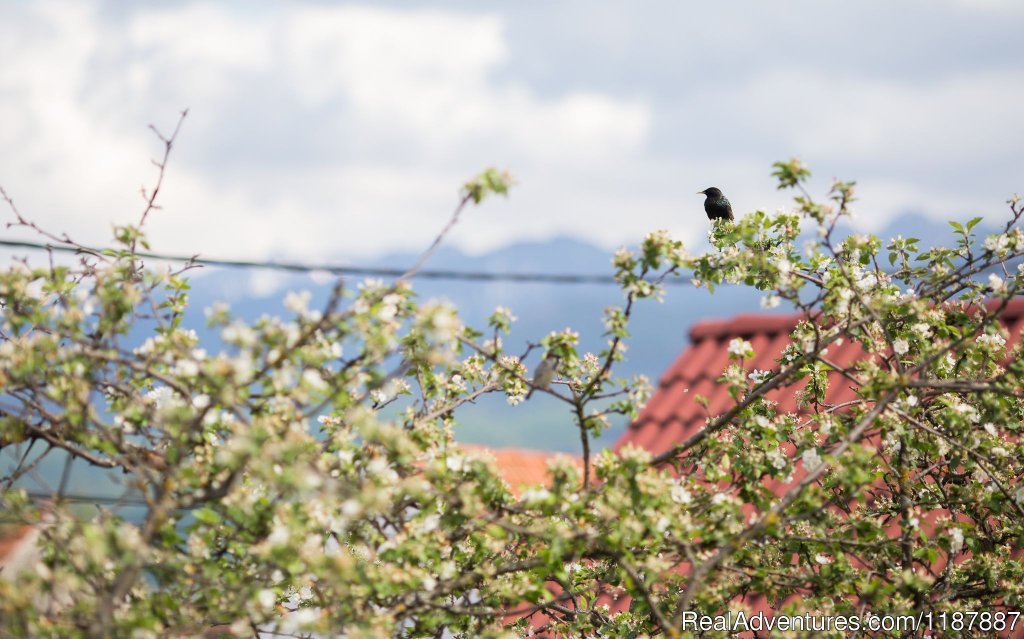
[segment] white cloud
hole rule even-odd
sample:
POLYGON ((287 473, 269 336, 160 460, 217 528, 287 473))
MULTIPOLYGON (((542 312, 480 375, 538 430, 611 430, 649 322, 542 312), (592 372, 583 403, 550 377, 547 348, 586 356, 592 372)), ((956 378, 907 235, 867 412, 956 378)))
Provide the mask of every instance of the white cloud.
POLYGON ((283 288, 285 283, 291 279, 284 273, 262 269, 256 269, 249 274, 248 281, 248 295, 257 298, 266 298, 272 296, 283 288))
POLYGON ((1004 200, 1021 187, 1019 150, 1024 143, 1017 106, 1024 100, 1024 69, 1012 67, 971 72, 961 71, 911 83, 872 76, 853 76, 803 68, 783 68, 751 76, 748 80, 715 88, 714 99, 702 94, 685 96, 660 116, 685 128, 717 118, 731 125, 716 128, 705 146, 709 161, 694 167, 708 182, 729 179, 733 184, 720 185, 742 211, 786 205, 785 197, 778 197, 767 175, 771 162, 797 155, 807 162, 815 173, 814 192, 824 194, 831 178, 854 179, 859 182, 858 224, 868 230, 877 230, 899 213, 915 211, 946 219, 970 213, 997 219, 1005 218, 1004 200))
POLYGON ((186 96, 195 96, 206 102, 225 99, 237 85, 237 77, 267 69, 273 58, 273 50, 268 44, 268 26, 210 5, 190 4, 172 9, 158 8, 137 14, 122 27, 97 22, 93 25, 108 38, 108 51, 119 63, 127 63, 127 74, 116 68, 110 69, 114 86, 145 95, 155 92, 168 92, 186 96))
POLYGON ((1016 0, 954 0, 955 3, 971 10, 987 10, 991 11, 1020 13, 1022 9, 1021 3, 1016 0))
MULTIPOLYGON (((706 227, 696 190, 715 185, 725 189, 738 211, 771 210, 787 201, 769 178, 771 162, 798 153, 821 175, 859 179, 861 220, 871 226, 908 207, 944 216, 966 210, 1002 212, 1001 201, 1018 186, 1022 132, 1016 113, 1024 85, 1022 65, 952 68, 911 81, 858 62, 857 72, 836 70, 828 50, 798 57, 797 27, 751 5, 751 18, 733 26, 728 40, 706 36, 707 26, 724 24, 732 15, 675 10, 656 22, 635 12, 605 12, 593 36, 630 50, 618 57, 591 58, 600 41, 566 39, 554 25, 525 37, 508 14, 316 4, 139 6, 119 14, 86 2, 17 5, 0 9, 0 145, 0 180, 29 216, 88 243, 107 242, 110 223, 136 220, 141 209, 138 188, 155 177, 148 160, 161 150, 145 126, 153 121, 167 132, 178 108, 191 107, 163 191, 164 208, 147 223, 156 249, 186 253, 346 262, 377 251, 423 248, 447 219, 462 181, 489 164, 511 169, 520 181, 509 200, 496 199, 467 215, 452 240, 479 252, 514 240, 563 233, 613 246, 663 227, 690 241, 703 237, 706 227), (608 76, 641 78, 628 90, 600 81, 611 62, 608 76), (781 52, 775 59, 761 52, 776 38, 781 52), (542 64, 546 83, 522 69, 542 64), (627 67, 634 48, 641 61, 627 67)), ((815 17, 872 22, 848 8, 834 14, 818 8, 815 17)), ((884 55, 897 55, 900 42, 917 47, 919 40, 886 37, 884 55)), ((849 58, 852 35, 839 46, 849 58)))
POLYGON ((378 116, 385 124, 432 128, 453 120, 485 83, 487 71, 507 58, 499 19, 494 16, 475 17, 436 11, 397 11, 360 7, 306 8, 292 10, 282 23, 278 36, 282 42, 284 60, 303 98, 313 103, 326 101, 340 93, 345 94, 361 116, 378 116))
POLYGON ((95 28, 96 14, 83 2, 58 7, 46 4, 33 5, 36 13, 21 21, 0 20, 0 78, 0 144, 5 149, 0 162, 0 172, 6 189, 22 206, 22 212, 61 231, 80 232, 87 225, 101 224, 106 232, 111 221, 125 221, 124 211, 131 209, 135 215, 142 210, 136 189, 151 168, 145 160, 151 151, 139 138, 121 134, 126 123, 114 114, 89 112, 88 62, 103 35, 95 28), (84 212, 107 211, 106 218, 84 220, 84 212))
MULTIPOLYGON (((192 106, 172 162, 163 197, 164 208, 149 222, 155 245, 163 250, 256 257, 272 253, 309 259, 425 245, 448 216, 461 182, 492 162, 518 169, 542 166, 552 174, 579 171, 610 177, 619 162, 641 151, 649 126, 649 108, 641 101, 579 91, 544 99, 523 85, 493 79, 509 56, 499 17, 424 10, 404 11, 354 6, 334 7, 289 6, 278 15, 196 5, 139 11, 122 26, 76 4, 24 18, 38 24, 38 34, 7 45, 25 61, 0 78, 0 88, 16 92, 17 99, 0 102, 0 112, 21 133, 17 140, 47 172, 30 171, 24 163, 0 159, 6 186, 16 194, 28 193, 26 213, 42 217, 51 228, 67 229, 85 241, 103 242, 111 221, 130 221, 138 215, 137 187, 153 177, 147 159, 160 151, 141 124, 160 115, 166 129, 170 127, 169 107, 192 106), (241 127, 240 143, 280 133, 266 130, 267 121, 245 119, 285 91, 288 109, 272 114, 285 131, 307 112, 319 111, 318 129, 329 150, 321 162, 290 165, 279 157, 256 158, 243 170, 211 165, 203 157, 224 151, 216 146, 225 129, 241 127), (355 157, 330 150, 355 147, 355 157), (390 149, 374 158, 378 143, 390 149), (63 44, 51 49, 54 37, 63 44)), ((478 247, 553 229, 549 210, 530 210, 496 237, 470 232, 462 240, 478 247), (536 224, 538 229, 522 229, 523 220, 536 224)), ((278 147, 277 153, 301 155, 309 149, 278 147)), ((569 192, 580 186, 573 179, 559 182, 569 192)))
POLYGON ((787 108, 797 111, 798 117, 792 120, 789 129, 800 149, 817 155, 838 154, 850 161, 880 162, 891 166, 894 161, 915 165, 921 169, 934 169, 955 161, 971 161, 1018 148, 1021 135, 1016 133, 1019 116, 1018 104, 1024 97, 1024 71, 1011 69, 984 73, 951 74, 935 80, 910 84, 864 78, 837 78, 821 75, 774 75, 760 79, 755 90, 762 93, 775 89, 776 111, 787 108), (813 90, 812 99, 800 100, 801 88, 813 90))

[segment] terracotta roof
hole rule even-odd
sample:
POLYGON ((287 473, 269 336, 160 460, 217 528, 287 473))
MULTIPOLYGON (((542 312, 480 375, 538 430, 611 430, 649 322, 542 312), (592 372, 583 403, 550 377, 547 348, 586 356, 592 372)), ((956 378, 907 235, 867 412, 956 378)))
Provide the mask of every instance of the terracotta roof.
MULTIPOLYGON (((790 341, 789 335, 803 316, 799 314, 776 315, 746 314, 726 320, 709 320, 698 323, 690 331, 690 343, 662 376, 654 394, 642 412, 614 446, 616 451, 628 443, 645 448, 655 454, 663 452, 701 429, 708 415, 719 415, 734 403, 725 386, 717 381, 728 365, 727 343, 736 337, 750 341, 755 353, 753 361, 747 363, 749 369, 778 370, 777 361, 790 341), (700 394, 709 400, 707 411, 694 399, 700 394)), ((1008 347, 1018 342, 1024 329, 1024 297, 1018 297, 1010 301, 999 318, 1009 333, 1008 347)), ((834 346, 829 350, 829 358, 841 366, 850 364, 863 357, 863 352, 855 342, 847 341, 838 347, 834 346)), ((836 404, 855 399, 855 392, 834 372, 830 377, 826 402, 836 404)), ((796 392, 800 387, 787 386, 766 394, 767 398, 778 403, 778 412, 797 412, 796 392)))
POLYGON ((545 485, 549 482, 548 465, 552 459, 562 457, 570 459, 578 468, 582 467, 579 458, 564 453, 514 448, 491 448, 479 445, 465 444, 460 444, 460 448, 469 453, 481 453, 486 457, 493 458, 495 466, 501 476, 509 485, 514 494, 518 495, 523 487, 533 485, 545 485))
MULTIPOLYGON (((789 335, 803 316, 799 314, 776 315, 742 314, 731 319, 702 321, 692 328, 689 335, 690 343, 662 376, 655 393, 637 419, 615 445, 615 451, 628 444, 640 446, 657 455, 702 429, 708 416, 720 414, 734 403, 725 386, 717 381, 728 364, 728 342, 735 338, 743 338, 750 342, 755 354, 753 361, 747 363, 749 369, 778 370, 777 361, 790 341, 789 335), (707 410, 696 401, 697 394, 708 398, 707 410)), ((1017 297, 1010 302, 1000 315, 1000 320, 1009 333, 1008 348, 1021 340, 1024 329, 1024 297, 1017 297)), ((865 355, 857 344, 848 341, 829 351, 829 358, 841 366, 851 364, 865 355)), ((855 392, 836 374, 831 374, 826 402, 838 404, 855 398, 855 392)), ((797 412, 796 393, 801 387, 788 386, 769 393, 766 397, 778 403, 779 412, 797 412)), ((734 601, 752 611, 774 616, 775 612, 763 594, 750 593, 734 601)), ((607 593, 600 598, 614 613, 626 609, 631 599, 627 596, 614 597, 607 593)), ((769 480, 768 487, 777 492, 785 488, 780 480, 769 480)), ((1024 629, 1018 628, 1014 633, 1002 633, 998 636, 1024 636, 1024 629)), ((801 469, 794 473, 796 480, 805 472, 801 469)), ((932 520, 939 513, 929 513, 925 516, 932 520)))
POLYGON ((36 528, 30 525, 10 524, 0 524, 0 577, 5 576, 13 578, 14 573, 24 568, 33 557, 36 528))

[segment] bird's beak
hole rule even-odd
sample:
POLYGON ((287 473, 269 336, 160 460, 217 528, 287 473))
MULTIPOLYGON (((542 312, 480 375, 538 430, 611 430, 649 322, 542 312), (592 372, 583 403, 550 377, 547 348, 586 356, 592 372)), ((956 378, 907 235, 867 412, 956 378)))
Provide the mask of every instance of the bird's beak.
POLYGON ((696 194, 705 194, 705 192, 703 191, 700 191, 696 192, 696 194))

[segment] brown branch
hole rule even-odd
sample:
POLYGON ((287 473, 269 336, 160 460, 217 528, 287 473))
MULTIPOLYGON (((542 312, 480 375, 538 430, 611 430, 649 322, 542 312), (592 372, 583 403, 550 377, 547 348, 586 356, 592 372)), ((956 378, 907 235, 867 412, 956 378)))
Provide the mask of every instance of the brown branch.
MULTIPOLYGON (((158 175, 154 187, 147 197, 144 187, 142 193, 146 203, 138 225, 140 229, 145 223, 149 214, 160 207, 155 203, 162 186, 169 157, 182 125, 189 112, 187 108, 180 112, 180 116, 172 133, 169 137, 163 136, 153 124, 149 125, 149 129, 153 132, 164 145, 163 157, 158 161, 154 160, 153 164, 158 168, 158 175)), ((132 254, 136 253, 136 239, 133 238, 130 248, 132 254)))
POLYGON ((466 193, 459 202, 447 224, 437 236, 427 250, 422 254, 414 265, 398 278, 397 282, 403 282, 415 276, 415 275, 437 250, 445 237, 457 223, 462 212, 466 205, 474 199, 470 193, 466 193))

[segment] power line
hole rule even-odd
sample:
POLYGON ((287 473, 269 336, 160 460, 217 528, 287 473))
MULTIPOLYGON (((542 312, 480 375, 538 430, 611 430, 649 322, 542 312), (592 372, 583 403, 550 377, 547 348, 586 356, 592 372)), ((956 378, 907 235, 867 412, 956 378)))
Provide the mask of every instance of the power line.
MULTIPOLYGON (((25 495, 35 502, 59 502, 67 504, 78 504, 104 506, 136 508, 148 508, 150 505, 140 493, 131 493, 123 495, 112 495, 66 492, 62 493, 33 490, 25 490, 25 495)), ((196 506, 184 506, 176 509, 182 511, 189 511, 194 510, 196 506)), ((20 488, 16 486, 8 490, 17 490, 20 488)))
MULTIPOLYGON (((305 264, 293 262, 242 260, 173 255, 137 251, 136 256, 167 261, 233 268, 259 268, 292 272, 325 272, 338 275, 401 277, 407 270, 398 268, 344 266, 333 264, 305 264)), ((413 277, 422 279, 455 280, 481 282, 498 282, 568 284, 617 284, 613 276, 590 274, 490 272, 425 269, 417 272, 413 277)), ((86 252, 102 253, 101 250, 88 248, 84 250, 76 247, 15 240, 0 240, 0 246, 80 254, 86 252)), ((688 285, 691 281, 681 278, 665 279, 665 284, 688 285)))
POLYGON ((150 505, 140 496, 119 496, 79 493, 66 492, 62 494, 39 491, 26 491, 26 495, 35 501, 60 501, 68 503, 136 507, 147 507, 150 505))

